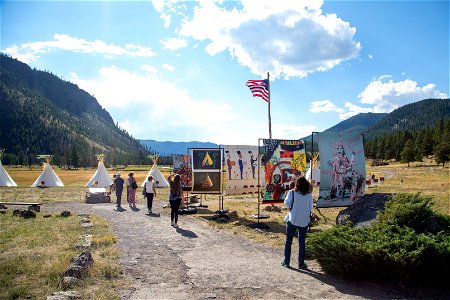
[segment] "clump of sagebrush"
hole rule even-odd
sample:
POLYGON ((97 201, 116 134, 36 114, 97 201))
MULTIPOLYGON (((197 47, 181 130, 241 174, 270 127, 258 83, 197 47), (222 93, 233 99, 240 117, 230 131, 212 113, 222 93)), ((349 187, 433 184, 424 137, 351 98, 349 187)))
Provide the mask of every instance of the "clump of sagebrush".
POLYGON ((444 285, 450 282, 450 223, 450 216, 438 213, 433 210, 431 198, 417 194, 399 194, 387 202, 384 211, 380 213, 376 222, 371 227, 355 228, 350 224, 345 224, 314 234, 308 241, 309 249, 313 257, 317 259, 324 271, 330 274, 361 280, 371 280, 394 283, 429 285, 444 285))

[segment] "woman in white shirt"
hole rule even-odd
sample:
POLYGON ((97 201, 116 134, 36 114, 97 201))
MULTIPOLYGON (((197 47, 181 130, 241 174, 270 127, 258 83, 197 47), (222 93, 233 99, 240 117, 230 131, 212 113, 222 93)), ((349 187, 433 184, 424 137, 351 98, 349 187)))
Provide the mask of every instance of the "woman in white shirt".
POLYGON ((281 265, 289 268, 290 264, 292 242, 297 229, 298 231, 299 250, 298 259, 298 263, 299 269, 305 269, 308 267, 305 263, 305 243, 306 233, 310 220, 310 214, 313 208, 312 189, 310 184, 305 177, 300 177, 296 179, 295 188, 289 191, 284 201, 287 207, 290 211, 285 218, 286 224, 286 237, 284 253, 284 259, 281 265))
POLYGON ((156 192, 154 183, 153 178, 154 177, 150 175, 144 185, 145 195, 147 199, 147 206, 149 215, 151 212, 152 214, 152 208, 153 198, 156 197, 156 192))

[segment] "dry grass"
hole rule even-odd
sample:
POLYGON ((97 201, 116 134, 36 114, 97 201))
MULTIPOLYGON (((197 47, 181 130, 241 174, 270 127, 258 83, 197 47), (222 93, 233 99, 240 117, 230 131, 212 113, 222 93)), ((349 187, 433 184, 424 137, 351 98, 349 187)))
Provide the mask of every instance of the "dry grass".
MULTIPOLYGON (((61 275, 70 264, 71 258, 79 255, 80 251, 74 247, 81 235, 85 233, 80 226, 80 217, 72 216, 65 218, 55 215, 50 218, 43 218, 43 214, 38 213, 36 219, 25 219, 13 216, 9 210, 8 213, 0 215, 0 221, 2 225, 0 229, 0 287, 0 299, 21 299, 29 297, 33 299, 43 299, 54 291, 61 290, 60 285, 61 275)), ((128 283, 116 276, 106 278, 101 271, 107 269, 115 270, 117 275, 120 270, 117 260, 119 252, 114 243, 93 246, 92 250, 94 264, 88 277, 80 282, 74 289, 80 292, 84 299, 119 299, 114 289, 128 283)), ((94 225, 92 232, 97 239, 107 238, 116 241, 106 221, 93 215, 91 219, 94 225)))
POLYGON ((375 187, 370 187, 368 190, 369 193, 376 193, 380 192, 387 193, 398 193, 402 192, 415 193, 419 192, 433 197, 435 204, 435 208, 439 211, 446 214, 450 214, 450 169, 447 165, 444 169, 441 165, 437 165, 431 160, 424 159, 424 162, 418 162, 410 163, 410 167, 403 163, 393 162, 386 166, 379 166, 375 167, 367 166, 367 174, 375 174, 377 178, 383 175, 386 179, 383 184, 379 184, 375 187))
MULTIPOLYGON (((61 249, 43 250, 28 245, 43 243, 38 236, 33 238, 35 231, 26 229, 23 224, 34 224, 34 228, 43 228, 40 235, 53 236, 49 232, 62 225, 52 226, 44 226, 38 223, 44 220, 26 221, 2 216, 1 259, 0 263, 4 263, 5 259, 16 274, 11 289, 28 286, 16 283, 22 280, 33 286, 32 279, 24 279, 40 267, 31 258, 37 255, 50 259, 63 261, 62 265, 46 266, 40 284, 45 287, 43 291, 50 291, 55 285, 57 276, 73 254, 71 247, 73 240, 66 236, 58 237, 63 230, 56 231, 57 243, 61 249), (4 242, 5 237, 11 234, 10 242, 4 242), (57 255, 49 255, 49 253, 61 253, 57 255), (9 247, 7 251, 3 247, 9 247)), ((450 182, 449 167, 443 168, 429 161, 414 163, 408 168, 406 164, 394 162, 386 166, 371 167, 367 160, 367 175, 374 174, 378 178, 384 175, 385 181, 377 186, 366 189, 366 193, 383 193, 418 192, 433 196, 437 210, 450 215, 450 182)), ((270 226, 269 230, 262 231, 250 229, 247 225, 258 221, 250 217, 258 212, 257 198, 248 196, 242 197, 225 197, 224 209, 232 213, 232 221, 228 223, 218 223, 207 220, 219 209, 219 196, 209 195, 201 202, 209 207, 199 210, 195 217, 206 222, 212 226, 245 236, 255 241, 281 247, 284 241, 284 217, 287 211, 277 212, 264 211, 261 204, 261 212, 271 217, 260 221, 270 226)), ((26 201, 47 202, 76 201, 83 202, 86 189, 84 186, 95 172, 95 168, 78 170, 55 170, 66 186, 62 188, 51 188, 45 189, 29 188, 42 169, 6 168, 19 187, 15 188, 0 188, 0 200, 5 201, 26 201)), ((113 287, 126 284, 116 279, 119 269, 116 258, 118 253, 111 245, 115 238, 109 233, 102 236, 98 235, 94 241, 99 248, 93 258, 101 263, 96 264, 89 279, 84 281, 83 287, 86 298, 95 298, 91 295, 108 295, 103 298, 111 298, 113 287), (107 281, 105 277, 113 279, 107 281)), ((313 231, 331 227, 335 224, 335 219, 341 208, 324 208, 313 211, 322 218, 313 228, 313 231)), ((129 167, 119 170, 125 175, 132 170, 139 183, 143 181, 150 167, 129 167)), ((157 189, 156 206, 167 202, 169 188, 157 189)), ((106 221, 99 221, 105 231, 109 230, 106 221)), ((159 167, 166 177, 171 169, 159 167)), ((317 199, 318 187, 313 193, 317 199)), ((111 175, 118 170, 109 170, 111 175)), ((138 201, 143 201, 140 195, 138 201)), ((3 271, 2 279, 6 276, 3 271)))

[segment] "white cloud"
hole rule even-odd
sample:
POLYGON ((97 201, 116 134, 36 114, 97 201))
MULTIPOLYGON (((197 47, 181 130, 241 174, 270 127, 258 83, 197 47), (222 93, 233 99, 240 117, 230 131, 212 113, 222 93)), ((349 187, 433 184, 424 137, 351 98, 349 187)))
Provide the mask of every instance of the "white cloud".
POLYGON ((351 117, 360 113, 364 113, 373 112, 373 108, 366 108, 355 105, 349 102, 345 102, 345 107, 349 110, 346 112, 342 111, 339 115, 339 118, 343 120, 351 117))
POLYGON ((358 96, 360 103, 366 105, 366 107, 356 105, 348 101, 345 104, 345 110, 337 107, 329 100, 315 101, 310 104, 310 111, 316 113, 334 111, 339 112, 339 119, 346 119, 360 113, 366 113, 370 112, 379 113, 388 113, 404 105, 429 98, 448 98, 448 95, 437 90, 435 84, 430 83, 424 86, 420 87, 417 82, 409 79, 402 81, 394 82, 391 75, 383 75, 378 78, 373 80, 358 96))
POLYGON ((373 112, 380 113, 387 113, 392 111, 397 108, 406 104, 429 98, 446 98, 449 96, 437 90, 435 84, 430 83, 420 87, 417 82, 409 79, 397 82, 393 81, 391 76, 387 75, 384 75, 370 83, 358 96, 360 103, 372 105, 373 112), (384 81, 384 79, 389 79, 389 81, 384 81))
MULTIPOLYGON (((354 40, 356 29, 333 14, 324 15, 320 9, 324 1, 291 0, 287 1, 259 0, 257 6, 252 0, 245 0, 236 3, 234 8, 230 9, 224 6, 230 6, 232 2, 214 1, 204 1, 192 4, 194 8, 192 17, 185 17, 180 26, 178 32, 180 36, 208 42, 205 49, 211 56, 227 50, 241 65, 248 67, 253 74, 261 75, 270 70, 273 77, 303 77, 310 73, 329 69, 340 63, 357 57, 361 48, 360 44, 354 40)), ((159 1, 155 6, 162 16, 173 14, 180 14, 176 1, 161 4, 159 1)))
POLYGON ((345 112, 344 111, 343 109, 339 108, 329 100, 321 100, 317 101, 314 101, 310 103, 310 107, 309 111, 315 113, 326 112, 335 111, 341 113, 345 112))
POLYGON ((151 74, 155 74, 158 73, 157 67, 156 69, 154 66, 148 65, 143 65, 139 68, 151 74))
POLYGON ((213 141, 221 143, 232 140, 233 131, 229 132, 229 126, 235 119, 241 117, 233 111, 230 101, 223 100, 195 99, 191 97, 187 91, 176 86, 170 82, 163 81, 154 74, 147 72, 151 68, 147 65, 143 68, 146 72, 133 72, 113 66, 101 68, 96 78, 82 79, 74 75, 70 80, 86 91, 95 96, 101 105, 110 111, 114 119, 118 121, 121 127, 125 129, 134 136, 140 138, 151 138, 159 140, 166 140, 169 132, 172 140, 187 140, 198 139, 204 141, 213 141))
POLYGON ((187 42, 185 39, 169 38, 165 39, 167 40, 160 40, 160 42, 166 50, 167 49, 173 51, 183 48, 187 47, 187 42))
POLYGON ((163 68, 171 72, 175 71, 175 67, 171 66, 173 65, 166 64, 162 64, 163 68))
POLYGON ((1 51, 23 62, 28 63, 39 58, 43 54, 56 50, 62 50, 83 53, 93 53, 102 54, 109 58, 120 56, 143 57, 151 57, 157 55, 151 48, 133 44, 126 44, 125 47, 107 43, 103 41, 99 40, 90 41, 76 37, 72 37, 66 34, 55 34, 52 41, 42 41, 29 43, 25 43, 19 46, 14 45, 1 51))
POLYGON ((275 124, 272 129, 273 131, 273 137, 276 138, 274 137, 281 139, 297 139, 305 137, 309 135, 313 132, 318 130, 318 127, 315 125, 306 125, 284 124, 275 124))

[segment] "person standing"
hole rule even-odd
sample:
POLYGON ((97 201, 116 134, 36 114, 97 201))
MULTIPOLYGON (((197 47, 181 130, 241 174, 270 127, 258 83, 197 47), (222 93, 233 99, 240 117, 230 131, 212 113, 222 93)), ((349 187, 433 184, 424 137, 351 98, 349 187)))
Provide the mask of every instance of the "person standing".
POLYGON ((290 264, 292 242, 296 232, 298 232, 299 251, 298 256, 298 265, 299 269, 306 269, 307 267, 305 260, 305 242, 307 229, 310 221, 310 216, 313 206, 312 187, 305 177, 299 177, 296 181, 294 189, 289 191, 284 201, 285 205, 289 210, 289 212, 285 218, 286 224, 286 236, 284 252, 284 259, 281 264, 283 266, 289 268, 290 264))
POLYGON ((154 177, 150 175, 144 185, 145 195, 147 199, 147 203, 148 213, 152 213, 152 208, 153 198, 156 197, 156 192, 154 183, 153 178, 154 177))
POLYGON ((132 172, 130 172, 126 181, 127 187, 127 198, 130 208, 136 208, 136 201, 135 197, 137 188, 138 187, 137 184, 136 180, 134 177, 134 173, 132 172))
POLYGON ((115 190, 117 201, 117 208, 120 209, 121 207, 121 200, 123 189, 124 183, 124 179, 121 178, 121 175, 119 171, 117 174, 116 172, 116 177, 113 182, 113 189, 115 190))
POLYGON ((114 174, 113 177, 113 182, 110 186, 109 194, 111 194, 114 189, 114 181, 116 178, 116 174, 114 174))
POLYGON ((178 219, 178 211, 181 204, 182 198, 182 192, 183 194, 182 188, 181 179, 180 175, 176 174, 172 174, 168 176, 169 185, 170 183, 169 201, 171 209, 171 226, 175 227, 175 228, 179 227, 177 223, 178 219))

